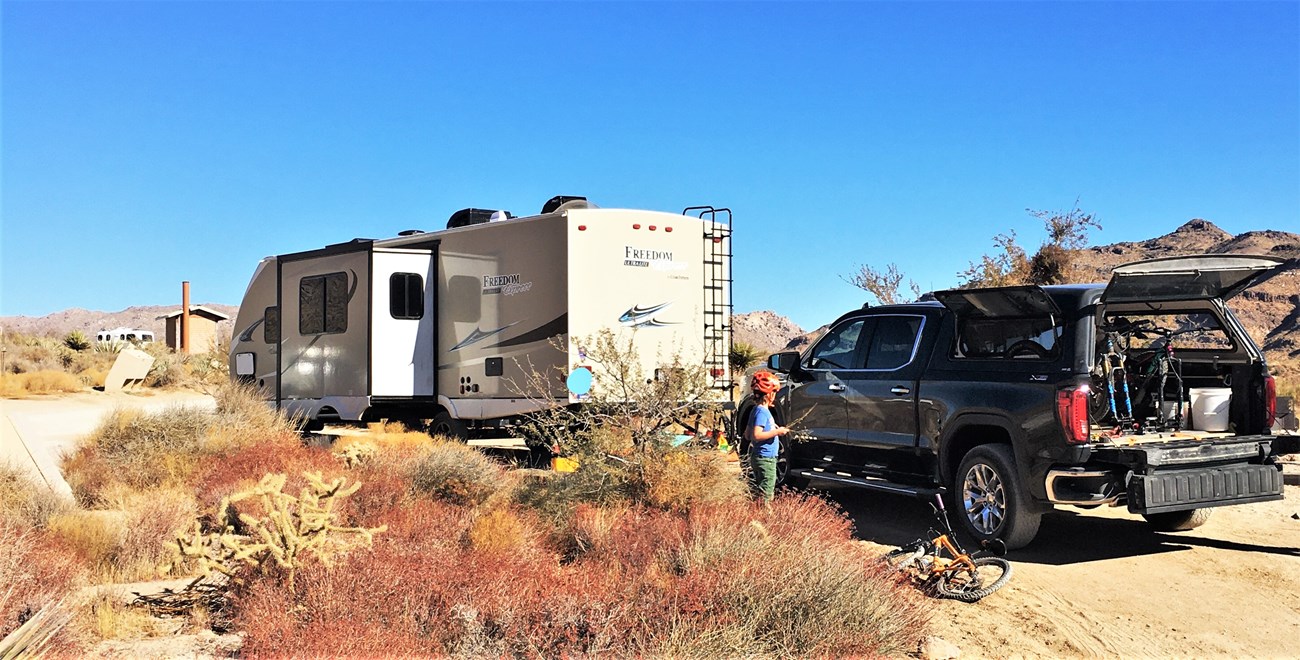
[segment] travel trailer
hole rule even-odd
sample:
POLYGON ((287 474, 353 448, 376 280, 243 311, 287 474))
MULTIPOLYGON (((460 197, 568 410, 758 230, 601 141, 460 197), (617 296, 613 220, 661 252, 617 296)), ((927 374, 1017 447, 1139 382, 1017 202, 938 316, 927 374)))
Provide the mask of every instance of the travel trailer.
POLYGON ((444 231, 409 230, 383 240, 357 239, 310 251, 267 257, 256 268, 237 315, 230 357, 231 377, 253 384, 273 406, 316 423, 386 419, 431 421, 430 430, 452 436, 492 435, 513 418, 548 407, 581 403, 587 395, 563 375, 593 368, 577 344, 605 329, 634 340, 644 373, 650 374, 674 353, 707 369, 720 401, 730 397, 731 221, 729 210, 694 206, 681 213, 599 208, 579 196, 549 199, 538 216, 514 217, 503 211, 464 209, 452 215, 444 231), (546 393, 523 391, 531 374, 548 374, 546 393))
POLYGON ((97 333, 94 341, 109 344, 118 344, 131 343, 135 344, 152 342, 156 339, 153 331, 120 327, 112 330, 102 330, 97 333))

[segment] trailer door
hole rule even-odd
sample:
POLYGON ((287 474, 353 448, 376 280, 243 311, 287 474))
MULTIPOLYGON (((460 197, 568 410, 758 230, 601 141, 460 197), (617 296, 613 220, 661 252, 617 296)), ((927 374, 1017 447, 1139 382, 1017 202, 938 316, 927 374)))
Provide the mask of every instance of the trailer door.
POLYGON ((431 250, 391 249, 376 249, 372 256, 371 340, 370 344, 371 396, 397 397, 430 396, 434 395, 434 363, 435 291, 434 260, 431 250))

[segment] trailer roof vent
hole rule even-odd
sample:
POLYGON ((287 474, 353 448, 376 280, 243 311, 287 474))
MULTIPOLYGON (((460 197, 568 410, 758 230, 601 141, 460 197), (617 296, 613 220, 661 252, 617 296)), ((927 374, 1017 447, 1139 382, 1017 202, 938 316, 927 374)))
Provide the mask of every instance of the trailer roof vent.
POLYGON ((416 229, 409 229, 398 232, 398 236, 409 236, 421 234, 426 233, 422 230, 416 229))
POLYGON ((451 229, 488 222, 495 211, 493 210, 473 208, 466 208, 458 211, 452 214, 449 219, 446 228, 451 229))
POLYGON ((572 209, 591 208, 598 208, 594 204, 589 202, 586 197, 580 196, 566 196, 560 195, 551 198, 544 204, 541 213, 544 214, 572 209))

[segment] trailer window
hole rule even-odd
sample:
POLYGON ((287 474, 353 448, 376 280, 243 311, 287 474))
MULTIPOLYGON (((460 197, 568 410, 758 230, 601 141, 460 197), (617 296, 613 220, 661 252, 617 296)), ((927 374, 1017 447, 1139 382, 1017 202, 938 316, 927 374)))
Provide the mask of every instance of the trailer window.
POLYGON ((396 319, 421 319, 424 311, 423 300, 423 280, 420 274, 413 273, 395 273, 390 276, 390 315, 396 319))
POLYGON ((299 312, 299 332, 303 335, 341 333, 347 331, 347 308, 348 298, 346 273, 339 272, 319 276, 305 277, 300 281, 299 312))
POLYGON ((278 306, 271 306, 264 309, 263 332, 263 339, 265 343, 278 343, 280 340, 280 316, 278 306))

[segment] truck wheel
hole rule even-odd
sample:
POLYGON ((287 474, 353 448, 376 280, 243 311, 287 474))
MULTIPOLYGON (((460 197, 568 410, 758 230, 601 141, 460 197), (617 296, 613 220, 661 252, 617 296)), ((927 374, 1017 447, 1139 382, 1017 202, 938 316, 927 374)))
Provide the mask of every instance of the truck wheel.
POLYGON ((1166 532, 1187 531, 1201 526, 1207 521, 1213 510, 1206 508, 1188 510, 1165 513, 1143 514, 1143 516, 1155 531, 1166 532))
POLYGON ((1020 481, 1010 447, 1001 443, 976 446, 962 460, 955 478, 953 493, 963 527, 980 542, 1000 538, 1010 550, 1020 548, 1030 543, 1037 533, 1043 513, 1031 502, 1020 481))
POLYGON ((429 431, 431 435, 438 436, 442 436, 453 440, 466 441, 468 438, 468 431, 466 425, 461 421, 452 417, 447 411, 440 411, 432 420, 429 425, 429 431))

